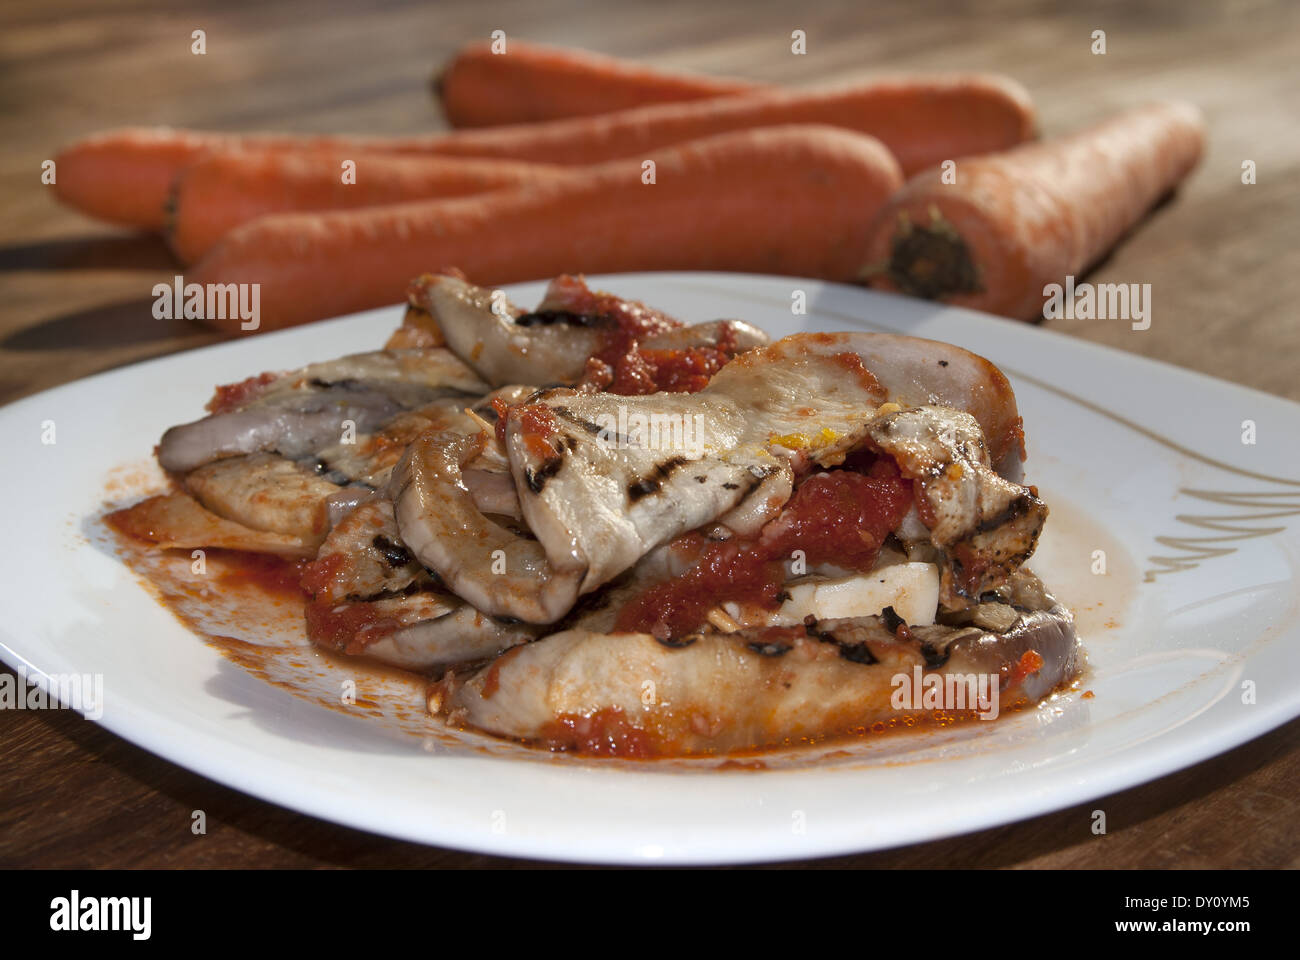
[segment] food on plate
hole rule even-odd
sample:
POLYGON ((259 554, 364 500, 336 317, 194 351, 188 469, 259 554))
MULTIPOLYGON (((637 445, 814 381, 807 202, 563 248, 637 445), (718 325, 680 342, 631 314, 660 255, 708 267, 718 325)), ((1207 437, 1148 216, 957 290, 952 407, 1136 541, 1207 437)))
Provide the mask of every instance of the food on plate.
POLYGON ((1178 185, 1198 163, 1204 148, 1204 123, 1197 108, 1185 103, 1159 103, 1127 111, 1067 137, 1020 146, 1005 152, 961 160, 954 166, 955 182, 945 182, 939 167, 916 175, 889 202, 874 226, 866 277, 874 286, 1022 319, 1041 318, 1047 285, 1078 275, 1105 254, 1161 197, 1178 185))
POLYGON ((273 213, 382 206, 415 200, 472 195, 502 188, 547 183, 563 175, 558 166, 486 158, 430 157, 375 153, 239 148, 210 151, 184 167, 174 182, 168 203, 167 240, 174 253, 186 264, 201 258, 225 233, 246 222, 273 213))
POLYGON ((1077 642, 1069 613, 1044 592, 1036 578, 1019 576, 971 611, 946 615, 946 623, 908 627, 903 641, 888 613, 828 619, 810 625, 707 630, 665 643, 644 632, 607 634, 575 628, 506 652, 486 667, 450 673, 434 687, 432 702, 451 721, 553 748, 630 757, 711 753, 808 743, 936 713, 932 708, 895 706, 899 677, 919 674, 943 680, 981 675, 1007 686, 1002 695, 1038 702, 1076 670, 1077 642))
POLYGON ((759 84, 674 71, 659 70, 640 64, 583 50, 537 44, 509 38, 503 54, 493 40, 463 46, 434 79, 433 90, 449 123, 456 128, 492 126, 535 122, 612 112, 657 103, 697 100, 761 89, 759 84))
MULTIPOLYGON (((636 269, 715 269, 848 279, 855 275, 865 255, 865 225, 903 181, 897 163, 881 144, 869 136, 829 127, 792 127, 737 131, 575 171, 556 182, 462 198, 322 213, 277 214, 245 225, 225 236, 185 277, 201 284, 260 283, 261 330, 297 325, 327 316, 383 305, 407 279, 434 264, 456 264, 481 283, 500 284, 584 268, 605 273, 636 269)), ((215 321, 235 330, 240 321, 215 321)))
POLYGON ((439 401, 455 410, 456 397, 478 393, 483 385, 474 373, 446 350, 388 350, 317 363, 283 375, 266 374, 220 390, 209 406, 210 416, 200 421, 171 428, 164 434, 157 454, 164 469, 186 471, 217 458, 275 450, 293 458, 302 457, 338 433, 338 424, 345 419, 365 432, 391 420, 397 413, 439 401))
POLYGON ((536 310, 525 312, 458 275, 422 275, 410 285, 408 311, 398 341, 415 344, 410 330, 424 331, 429 338, 418 345, 445 345, 491 385, 500 387, 519 382, 551 383, 583 381, 584 385, 624 395, 662 391, 691 392, 703 388, 711 375, 736 354, 768 342, 766 333, 739 320, 711 321, 687 326, 645 305, 590 290, 582 279, 564 275, 554 279, 536 310))
POLYGON ((167 430, 156 451, 176 488, 110 515, 115 529, 166 547, 218 546, 280 556, 298 564, 307 636, 321 648, 426 674, 433 720, 554 749, 629 757, 693 755, 784 747, 924 718, 953 720, 1037 702, 1074 678, 1080 655, 1071 615, 1026 567, 1049 513, 1036 488, 1022 483, 1025 437, 1012 388, 991 362, 951 345, 887 333, 800 333, 771 344, 759 329, 732 319, 687 325, 651 307, 588 288, 580 277, 559 276, 530 312, 455 273, 424 275, 411 284, 407 315, 384 349, 219 387, 205 418, 167 430), (958 701, 899 700, 900 677, 950 685, 958 701))

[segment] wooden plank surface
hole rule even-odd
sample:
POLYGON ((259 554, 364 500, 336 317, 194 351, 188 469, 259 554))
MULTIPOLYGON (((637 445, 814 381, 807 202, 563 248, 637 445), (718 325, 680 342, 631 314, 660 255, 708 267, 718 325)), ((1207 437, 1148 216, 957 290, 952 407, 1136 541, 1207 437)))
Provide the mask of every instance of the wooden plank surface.
MULTIPOLYGON (((1204 164, 1182 191, 1145 221, 1089 278, 1099 282, 1152 284, 1152 328, 1134 332, 1126 321, 1050 321, 1047 327, 1299 400, 1300 194, 1293 189, 1299 166, 1300 6, 1292 3, 1056 3, 771 2, 683 5, 642 2, 383 2, 189 3, 9 0, 0 14, 0 188, 0 403, 97 371, 219 339, 185 321, 155 321, 149 310, 151 287, 178 271, 162 242, 93 223, 55 204, 39 170, 61 143, 101 128, 127 124, 386 134, 416 133, 443 127, 427 92, 431 71, 462 42, 502 29, 510 36, 585 47, 671 67, 795 84, 848 80, 882 70, 994 70, 1021 80, 1035 96, 1045 134, 1063 132, 1122 107, 1160 96, 1190 99, 1207 114, 1211 139, 1204 164), (807 31, 807 55, 791 54, 790 33, 807 31), (192 55, 190 33, 206 30, 207 54, 192 55), (1257 164, 1258 183, 1241 183, 1244 160, 1257 164), (1106 30, 1106 55, 1089 50, 1097 29, 1106 30)), ((0 865, 484 865, 501 861, 385 840, 311 820, 238 794, 172 766, 67 713, 0 713, 0 865), (189 811, 202 807, 215 827, 199 839, 189 834, 189 811)), ((954 840, 815 864, 1071 866, 1296 866, 1300 859, 1294 795, 1300 780, 1300 723, 1293 723, 1224 756, 1095 804, 954 840), (1093 838, 1087 814, 1096 806, 1107 808, 1112 833, 1093 838)))

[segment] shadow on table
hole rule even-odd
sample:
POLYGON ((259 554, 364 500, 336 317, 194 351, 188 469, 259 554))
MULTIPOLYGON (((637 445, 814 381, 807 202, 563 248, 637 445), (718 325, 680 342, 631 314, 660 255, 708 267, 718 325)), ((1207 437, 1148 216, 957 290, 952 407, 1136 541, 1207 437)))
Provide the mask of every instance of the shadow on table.
MULTIPOLYGON (((68 710, 49 710, 24 714, 44 729, 44 743, 70 744, 107 770, 100 775, 115 798, 127 800, 124 810, 104 816, 101 803, 70 798, 65 802, 75 815, 60 833, 57 851, 46 848, 28 858, 53 867, 298 867, 477 867, 572 868, 566 864, 505 858, 412 843, 329 822, 247 794, 155 756, 68 710), (209 837, 191 837, 189 810, 207 813, 209 837), (110 820, 115 830, 130 831, 134 838, 128 846, 114 843, 109 829, 99 829, 110 820), (167 798, 176 810, 162 809, 163 827, 154 819, 160 808, 145 792, 167 798), (180 813, 184 833, 174 837, 165 817, 180 813), (199 852, 186 843, 216 844, 216 849, 199 852)), ((12 853, 3 864, 9 868, 22 862, 12 853)), ((576 864, 577 869, 598 869, 576 864)))
MULTIPOLYGON (((1300 721, 1293 721, 1227 752, 1161 778, 1064 809, 996 827, 939 840, 870 853, 832 857, 797 864, 809 868, 878 867, 930 868, 954 867, 1005 868, 1028 865, 1057 853, 1056 868, 1088 867, 1089 856, 1071 851, 1089 844, 1111 844, 1111 866, 1128 867, 1222 869, 1239 865, 1219 858, 1223 851, 1150 850, 1149 859, 1139 862, 1134 859, 1145 851, 1132 840, 1139 828, 1180 808, 1192 810, 1209 801, 1214 793, 1255 773, 1291 747, 1300 729, 1300 721), (1092 836, 1093 811, 1100 809, 1112 815, 1111 834, 1092 836)), ((1169 833, 1174 834, 1179 827, 1175 819, 1169 833)), ((778 867, 782 864, 762 864, 766 867, 778 867)))
POLYGON ((98 269, 162 271, 179 268, 177 261, 160 237, 149 234, 125 234, 61 239, 0 248, 0 272, 98 269))
POLYGON ((161 319, 154 316, 152 297, 91 307, 45 320, 15 331, 0 339, 0 349, 19 351, 57 350, 72 347, 80 350, 112 348, 202 336, 206 340, 218 339, 220 335, 185 318, 161 319))

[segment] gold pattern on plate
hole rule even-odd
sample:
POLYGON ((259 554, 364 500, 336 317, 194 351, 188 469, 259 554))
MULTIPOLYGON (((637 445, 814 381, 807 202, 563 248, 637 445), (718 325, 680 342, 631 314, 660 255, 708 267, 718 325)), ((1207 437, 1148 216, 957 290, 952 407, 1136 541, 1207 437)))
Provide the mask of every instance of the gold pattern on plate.
POLYGON ((1258 491, 1203 490, 1179 487, 1178 494, 1227 507, 1238 507, 1248 511, 1228 514, 1177 514, 1174 519, 1178 522, 1225 535, 1175 536, 1156 536, 1155 543, 1184 553, 1180 556, 1149 555, 1146 560, 1153 565, 1144 572, 1143 582, 1154 582, 1159 575, 1180 572, 1196 568, 1201 562, 1233 553, 1242 541, 1285 531, 1287 525, 1245 526, 1240 525, 1300 515, 1300 481, 1247 470, 1191 450, 1152 430, 1059 387, 1018 371, 1007 370, 1014 376, 1086 408, 1150 439, 1188 458, 1239 476, 1262 481, 1291 489, 1258 491))

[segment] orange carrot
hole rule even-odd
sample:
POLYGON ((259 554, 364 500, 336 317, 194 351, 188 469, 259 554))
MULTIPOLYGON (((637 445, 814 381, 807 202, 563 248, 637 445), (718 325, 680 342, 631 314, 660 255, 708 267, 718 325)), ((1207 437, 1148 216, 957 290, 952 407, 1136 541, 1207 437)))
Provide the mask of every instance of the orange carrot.
POLYGON ((270 213, 340 209, 393 204, 414 200, 469 195, 503 187, 540 182, 561 174, 563 168, 505 160, 387 154, 342 154, 331 151, 297 151, 242 149, 218 149, 203 155, 182 170, 171 194, 168 240, 174 252, 186 264, 199 258, 228 231, 245 222, 270 213), (350 163, 351 182, 345 182, 345 164, 350 163))
POLYGON ((873 135, 885 143, 908 174, 944 160, 1005 149, 1033 136, 1034 113, 1025 90, 1008 79, 986 75, 898 76, 847 87, 786 91, 773 90, 690 102, 657 104, 599 116, 405 138, 301 137, 286 135, 236 136, 178 131, 129 129, 109 132, 72 145, 57 157, 59 198, 94 216, 150 229, 163 229, 168 192, 182 168, 204 150, 244 145, 264 149, 314 149, 350 152, 409 153, 511 159, 566 165, 581 165, 622 158, 644 158, 649 151, 724 132, 787 124, 826 124, 873 135))
MULTIPOLYGON (((615 161, 567 174, 563 180, 469 197, 319 214, 271 215, 235 229, 186 275, 187 283, 260 283, 260 330, 274 329, 398 301, 410 278, 445 265, 457 265, 476 283, 498 284, 582 271, 716 269, 844 279, 853 277, 865 252, 865 227, 903 179, 894 157, 874 138, 826 127, 782 127, 729 133, 653 153, 653 184, 641 159, 615 161)), ((210 321, 233 332, 239 321, 210 321)))
POLYGON ((97 218, 120 224, 156 229, 163 225, 166 192, 176 171, 207 147, 211 135, 186 131, 135 128, 113 131, 83 139, 60 151, 55 158, 55 194, 61 201, 97 218))
MULTIPOLYGON (((164 227, 167 196, 178 171, 209 149, 241 142, 235 135, 157 128, 121 128, 92 136, 71 144, 56 155, 56 195, 63 202, 101 220, 157 231, 164 227)), ((256 139, 264 146, 304 145, 305 137, 267 135, 256 139)))
POLYGON ((1177 185, 1197 164, 1204 146, 1204 126, 1198 109, 1183 103, 1162 103, 1134 109, 1065 138, 1022 146, 1008 152, 959 161, 954 166, 955 183, 943 183, 941 167, 917 175, 888 203, 874 226, 865 278, 878 287, 1023 319, 1042 317, 1047 285, 1080 273, 1106 253, 1160 197, 1177 185))
POLYGON ((888 147, 908 174, 948 159, 1010 148, 1033 136, 1035 116, 1026 91, 1011 80, 989 75, 896 76, 850 86, 801 90, 769 90, 688 102, 656 104, 603 115, 480 130, 458 131, 432 140, 427 149, 442 155, 496 157, 556 163, 595 163, 618 158, 644 156, 647 151, 723 132, 782 124, 826 124, 873 135, 888 147))
POLYGON ((127 128, 114 129, 76 141, 56 154, 56 196, 64 203, 98 219, 148 230, 163 230, 167 224, 169 195, 181 171, 202 156, 218 150, 235 149, 329 151, 352 154, 367 152, 427 152, 432 137, 392 138, 335 137, 286 134, 229 134, 168 128, 127 128))
POLYGON ((509 38, 503 53, 494 53, 492 42, 466 45, 434 79, 434 91, 451 126, 459 128, 526 123, 613 112, 654 103, 696 100, 761 89, 759 84, 661 70, 586 51, 528 43, 509 38))

